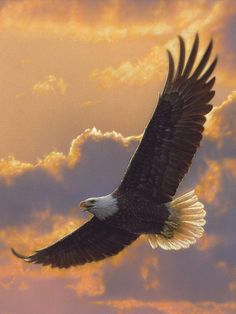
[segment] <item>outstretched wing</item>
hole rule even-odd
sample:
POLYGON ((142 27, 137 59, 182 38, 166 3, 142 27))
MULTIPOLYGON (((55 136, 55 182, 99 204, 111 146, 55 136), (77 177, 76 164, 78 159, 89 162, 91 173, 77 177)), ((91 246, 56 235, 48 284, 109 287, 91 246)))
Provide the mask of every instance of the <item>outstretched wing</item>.
POLYGON ((13 248, 12 252, 18 257, 28 262, 37 263, 44 265, 51 265, 52 267, 67 268, 71 266, 80 265, 94 261, 98 261, 116 254, 137 239, 138 235, 132 234, 126 231, 112 227, 99 220, 95 217, 94 217, 81 227, 65 237, 51 245, 40 250, 35 251, 35 253, 29 256, 24 256, 18 253, 13 248))
POLYGON ((212 88, 216 78, 210 78, 217 62, 217 57, 206 70, 206 67, 212 50, 213 42, 210 42, 198 65, 193 69, 198 50, 199 42, 199 38, 197 34, 196 36, 188 59, 185 64, 185 46, 183 38, 179 36, 180 50, 178 65, 176 72, 173 57, 168 50, 169 68, 167 80, 162 94, 159 99, 157 107, 145 131, 141 142, 129 164, 127 171, 118 190, 124 192, 134 191, 150 198, 157 202, 163 203, 171 200, 175 193, 180 182, 188 170, 195 152, 201 141, 204 128, 203 126, 206 120, 205 115, 211 111, 212 107, 209 103, 214 95, 212 88))

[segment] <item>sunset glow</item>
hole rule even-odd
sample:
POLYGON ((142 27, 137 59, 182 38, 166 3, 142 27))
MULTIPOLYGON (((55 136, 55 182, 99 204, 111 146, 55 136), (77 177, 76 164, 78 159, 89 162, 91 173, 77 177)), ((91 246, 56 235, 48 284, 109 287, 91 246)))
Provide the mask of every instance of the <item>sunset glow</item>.
POLYGON ((127 314, 141 313, 154 314, 231 314, 236 313, 236 195, 236 46, 235 41, 236 19, 236 0, 161 1, 107 0, 101 1, 57 0, 5 0, 0 2, 0 65, 1 103, 0 127, 1 135, 0 166, 0 314, 62 314, 66 313, 127 314), (79 211, 79 202, 87 197, 108 194, 119 184, 129 160, 142 137, 143 131, 152 114, 166 77, 167 67, 166 49, 171 49, 175 58, 178 58, 178 34, 184 37, 188 52, 196 32, 200 35, 200 52, 204 50, 210 38, 214 40, 214 54, 220 56, 216 72, 216 95, 213 100, 214 109, 208 116, 203 142, 193 162, 193 166, 181 185, 178 194, 195 189, 207 212, 206 233, 195 246, 178 252, 154 251, 142 237, 133 245, 116 256, 102 262, 61 270, 27 264, 15 258, 9 248, 14 247, 27 254, 33 250, 47 245, 75 229, 90 217, 79 211))

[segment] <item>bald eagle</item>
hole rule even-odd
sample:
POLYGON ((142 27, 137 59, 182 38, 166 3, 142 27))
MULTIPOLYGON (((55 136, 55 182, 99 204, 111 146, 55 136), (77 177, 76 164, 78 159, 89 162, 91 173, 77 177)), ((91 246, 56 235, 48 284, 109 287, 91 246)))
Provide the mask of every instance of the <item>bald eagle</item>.
POLYGON ((130 161, 126 172, 119 186, 110 194, 105 196, 88 198, 80 203, 80 208, 93 214, 92 218, 79 228, 51 245, 36 251, 31 255, 25 256, 12 249, 13 254, 27 262, 37 263, 54 267, 63 268, 101 260, 116 254, 135 241, 141 235, 146 235, 151 246, 154 249, 159 247, 166 250, 176 250, 187 248, 203 235, 206 214, 203 203, 199 202, 194 190, 179 197, 174 198, 178 186, 191 165, 192 159, 201 141, 204 128, 205 117, 212 109, 210 102, 215 93, 212 89, 215 82, 215 77, 211 77, 217 63, 217 56, 207 68, 213 45, 212 39, 209 43, 198 64, 194 67, 199 45, 199 37, 197 33, 194 40, 190 54, 186 61, 185 41, 179 35, 179 58, 176 70, 172 55, 167 49, 169 65, 168 74, 164 88, 159 98, 157 106, 144 132, 143 138, 130 161))

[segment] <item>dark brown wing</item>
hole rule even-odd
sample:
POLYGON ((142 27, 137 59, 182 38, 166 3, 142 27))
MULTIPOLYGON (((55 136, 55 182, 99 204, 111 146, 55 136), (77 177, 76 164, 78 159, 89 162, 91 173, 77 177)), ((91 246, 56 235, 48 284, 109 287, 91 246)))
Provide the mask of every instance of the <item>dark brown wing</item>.
POLYGON ((37 263, 44 265, 51 265, 52 267, 67 268, 71 266, 80 265, 91 262, 101 260, 105 258, 116 254, 137 239, 138 235, 132 234, 126 231, 111 227, 103 222, 98 220, 95 216, 81 227, 65 237, 51 245, 40 250, 35 251, 35 253, 29 256, 24 256, 18 253, 12 248, 12 252, 18 257, 26 261, 26 262, 37 263))
POLYGON ((215 78, 210 78, 217 62, 217 57, 206 70, 206 66, 212 50, 213 42, 210 42, 203 56, 193 72, 194 63, 197 55, 199 43, 199 37, 196 35, 189 57, 185 64, 185 46, 183 38, 179 36, 180 48, 180 53, 177 69, 175 72, 174 59, 168 50, 169 66, 169 71, 166 83, 162 94, 159 99, 157 107, 144 133, 143 138, 132 159, 118 191, 127 193, 134 191, 160 203, 170 201, 174 195, 180 182, 188 170, 195 152, 201 141, 204 128, 203 126, 206 120, 205 115, 211 111, 212 107, 209 103, 215 92, 211 90, 215 82, 215 78))

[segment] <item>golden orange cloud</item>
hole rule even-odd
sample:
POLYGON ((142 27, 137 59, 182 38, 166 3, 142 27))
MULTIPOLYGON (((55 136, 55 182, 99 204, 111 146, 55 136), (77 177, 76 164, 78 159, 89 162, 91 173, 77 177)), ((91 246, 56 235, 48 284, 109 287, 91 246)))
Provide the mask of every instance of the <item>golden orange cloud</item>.
POLYGON ((120 300, 98 301, 95 303, 100 304, 104 304, 118 311, 117 313, 134 313, 138 309, 143 309, 144 313, 146 310, 151 309, 155 310, 159 312, 160 311, 164 314, 168 314, 172 313, 177 314, 187 314, 191 313, 198 314, 207 314, 211 313, 218 314, 233 314, 236 310, 236 302, 231 302, 219 303, 211 301, 200 302, 178 301, 145 301, 134 299, 127 299, 125 300, 120 300))
POLYGON ((67 85, 65 81, 61 78, 57 78, 56 76, 52 75, 48 75, 48 76, 44 81, 40 81, 34 84, 32 88, 33 94, 39 95, 56 94, 65 95, 67 89, 67 85))
POLYGON ((94 1, 93 5, 96 9, 96 15, 93 11, 94 9, 89 2, 75 1, 70 2, 61 0, 59 2, 54 0, 49 3, 39 0, 23 0, 21 1, 6 1, 1 7, 0 13, 1 21, 1 29, 6 30, 14 30, 23 33, 26 31, 29 33, 51 35, 62 37, 66 36, 75 37, 85 41, 110 41, 123 40, 126 38, 135 38, 176 34, 184 29, 186 34, 198 30, 210 28, 214 30, 220 27, 226 18, 233 14, 236 9, 234 3, 227 1, 216 1, 210 4, 206 1, 198 0, 192 3, 187 1, 161 2, 157 1, 153 6, 147 6, 140 19, 140 13, 136 18, 134 13, 140 8, 137 5, 132 7, 131 3, 120 0, 107 2, 107 1, 102 2, 94 1), (125 17, 121 13, 125 10, 129 10, 130 14, 125 17), (230 6, 231 10, 226 10, 230 6))
POLYGON ((77 228, 82 222, 82 220, 73 215, 65 216, 54 214, 49 210, 35 213, 32 222, 28 226, 18 227, 8 227, 0 230, 0 241, 4 248, 0 250, 1 254, 0 261, 0 281, 3 288, 8 289, 15 285, 21 291, 28 289, 30 284, 28 280, 33 280, 37 278, 51 279, 61 277, 65 277, 70 280, 70 284, 67 287, 74 290, 79 295, 83 295, 94 296, 103 294, 105 292, 105 288, 103 278, 103 265, 99 263, 78 268, 72 267, 69 269, 52 269, 49 267, 40 267, 28 264, 15 258, 10 251, 10 247, 14 247, 24 252, 37 248, 43 247, 48 245, 77 228), (44 224, 50 224, 52 229, 46 233, 42 231, 44 224))
POLYGON ((229 118, 227 114, 226 115, 226 111, 232 107, 234 107, 236 99, 236 91, 232 91, 232 93, 228 96, 226 100, 222 102, 219 106, 215 106, 212 111, 208 116, 208 119, 206 123, 206 128, 205 133, 208 138, 214 141, 217 141, 219 147, 223 147, 222 146, 224 142, 225 138, 229 137, 233 134, 231 133, 236 131, 236 129, 232 129, 233 126, 228 123, 230 122, 226 120, 229 118))
MULTIPOLYGON (((124 39, 128 37, 150 36, 164 34, 169 31, 170 26, 163 21, 159 22, 149 22, 144 25, 134 24, 128 22, 120 21, 119 15, 120 7, 125 4, 121 1, 112 1, 98 4, 94 1, 98 11, 94 19, 91 21, 92 12, 90 15, 86 13, 91 10, 90 4, 85 2, 79 2, 73 1, 69 3, 61 0, 61 5, 58 6, 58 2, 52 1, 48 4, 40 0, 24 0, 15 2, 7 1, 2 7, 0 12, 1 22, 1 28, 6 30, 13 29, 22 33, 26 30, 31 33, 53 35, 61 37, 66 36, 75 37, 85 41, 107 41, 111 42, 124 39)), ((158 12, 159 5, 157 2, 156 7, 156 12, 158 12)))
POLYGON ((95 141, 99 141, 101 139, 111 139, 119 143, 125 147, 127 147, 131 141, 140 141, 142 135, 134 136, 130 136, 126 137, 122 135, 122 134, 115 131, 109 132, 104 132, 104 133, 94 127, 94 128, 90 129, 86 129, 82 134, 72 141, 69 151, 68 156, 68 162, 69 166, 73 166, 76 162, 77 163, 80 158, 80 148, 83 143, 88 139, 91 139, 95 141))
POLYGON ((224 168, 230 173, 234 176, 236 177, 236 159, 234 159, 226 158, 225 160, 224 158, 223 164, 224 168))
MULTIPOLYGON (((115 267, 119 267, 126 260, 127 250, 122 251, 117 255, 102 262, 87 264, 82 267, 71 267, 67 269, 58 269, 48 266, 44 267, 32 264, 28 264, 23 261, 18 259, 10 252, 10 248, 14 247, 20 252, 30 254, 35 249, 39 249, 52 243, 70 233, 85 222, 75 214, 74 208, 66 215, 55 214, 49 209, 42 211, 33 213, 31 222, 26 225, 15 227, 7 227, 0 229, 0 241, 1 245, 0 252, 0 286, 5 289, 9 289, 16 286, 18 290, 23 291, 31 287, 31 281, 39 278, 49 280, 59 278, 67 278, 66 288, 73 290, 78 296, 91 296, 91 297, 103 295, 106 291, 104 277, 106 265, 110 264, 115 267)), ((156 267, 156 262, 150 259, 145 262, 146 267, 156 267)), ((132 249, 134 257, 138 247, 143 241, 137 241, 132 249)), ((153 286, 152 282, 149 284, 153 286)))
POLYGON ((61 168, 64 166, 73 167, 79 162, 80 158, 81 150, 81 146, 89 139, 96 141, 103 139, 110 139, 121 144, 126 147, 133 141, 140 141, 142 135, 134 136, 128 136, 126 137, 119 133, 115 131, 109 132, 102 132, 93 127, 92 129, 87 129, 80 135, 76 138, 72 140, 68 154, 63 154, 62 152, 58 152, 54 151, 40 159, 34 164, 21 162, 17 160, 13 157, 9 157, 6 159, 0 159, 0 176, 6 179, 9 184, 15 176, 21 175, 24 172, 32 170, 37 168, 41 168, 46 170, 57 179, 61 180, 61 168))
POLYGON ((94 297, 99 296, 104 294, 106 289, 105 290, 104 276, 103 269, 98 267, 96 271, 95 271, 90 268, 87 267, 86 269, 81 272, 80 273, 78 280, 74 283, 73 284, 69 284, 67 287, 74 290, 78 296, 87 296, 94 297))
POLYGON ((221 189, 221 185, 222 173, 221 164, 214 160, 206 160, 208 167, 204 174, 202 175, 198 184, 196 188, 196 191, 200 198, 208 203, 212 203, 216 202, 216 196, 219 192, 221 189), (211 187, 209 190, 209 186, 211 187))
POLYGON ((74 215, 66 216, 54 214, 53 215, 49 208, 45 210, 38 212, 33 213, 32 219, 32 223, 27 226, 19 227, 7 227, 0 230, 0 241, 7 247, 18 246, 24 250, 30 246, 32 246, 32 239, 34 239, 34 247, 39 248, 47 245, 53 242, 57 239, 72 231, 79 226, 83 221, 74 215), (51 231, 47 233, 42 233, 41 228, 43 225, 48 223, 51 227, 51 231))
MULTIPOLYGON (((46 170, 58 180, 62 180, 61 171, 62 167, 69 167, 73 168, 80 160, 81 148, 84 143, 88 140, 98 141, 104 139, 110 139, 126 147, 133 141, 138 142, 142 139, 142 135, 124 136, 116 131, 106 132, 99 131, 95 127, 91 129, 87 129, 81 134, 72 140, 68 153, 66 154, 57 151, 53 151, 43 157, 38 159, 36 163, 26 163, 16 160, 12 155, 5 159, 0 159, 0 176, 6 179, 9 184, 13 178, 27 171, 31 171, 37 168, 41 168, 46 170)), ((234 160, 225 158, 224 165, 220 165, 215 160, 207 160, 208 167, 207 171, 202 177, 197 188, 200 197, 208 202, 212 201, 220 190, 221 172, 221 166, 230 171, 234 168, 234 160), (210 190, 205 188, 211 184, 211 186, 213 182, 215 187, 210 190)), ((236 98, 236 93, 234 90, 222 104, 214 108, 207 121, 206 125, 205 136, 209 139, 221 143, 223 136, 229 136, 232 134, 228 131, 229 127, 225 120, 222 126, 222 119, 226 120, 224 110, 234 105, 234 102, 236 98)))
MULTIPOLYGON (((177 51, 177 45, 176 34, 182 34, 187 44, 187 49, 188 51, 194 36, 199 31, 201 35, 201 40, 203 43, 209 40, 209 36, 216 30, 216 25, 221 25, 225 19, 229 17, 229 12, 224 3, 219 1, 216 1, 209 12, 208 5, 206 1, 185 2, 184 4, 176 1, 177 4, 172 8, 175 13, 176 11, 176 16, 170 15, 171 23, 165 23, 169 25, 167 36, 159 41, 157 45, 153 47, 149 53, 135 61, 127 60, 123 62, 117 67, 109 66, 102 70, 96 69, 91 73, 91 77, 97 80, 103 88, 109 88, 120 84, 123 85, 138 86, 143 85, 150 81, 155 77, 163 81, 163 74, 167 64, 167 60, 165 50, 168 48, 173 51, 177 51), (210 34, 205 31, 207 30, 212 30, 210 34)), ((220 43, 219 45, 220 37, 218 40, 216 32, 215 36, 217 39, 217 50, 219 54, 220 43)), ((165 15, 164 15, 159 17, 165 21, 169 18, 165 15)), ((203 52, 203 44, 200 51, 203 52)))
POLYGON ((6 159, 0 159, 0 176, 1 176, 8 180, 7 181, 9 184, 11 178, 21 174, 26 171, 29 170, 33 169, 35 167, 30 163, 25 163, 17 160, 12 156, 10 156, 6 159))
MULTIPOLYGON (((1 43, 7 52, 14 51, 13 56, 16 68, 2 74, 3 78, 7 75, 14 79, 15 95, 14 101, 11 100, 12 89, 9 84, 4 83, 6 99, 2 104, 10 102, 15 106, 14 110, 5 110, 1 120, 6 124, 2 124, 12 141, 12 146, 5 136, 2 145, 3 156, 11 152, 18 156, 23 156, 29 160, 39 156, 53 147, 61 147, 60 126, 65 123, 69 126, 65 133, 65 137, 73 137, 76 131, 74 120, 76 114, 80 122, 79 133, 89 125, 94 125, 94 116, 97 115, 97 122, 100 128, 110 129, 113 122, 126 134, 135 134, 140 128, 142 114, 141 110, 137 111, 137 124, 133 117, 130 123, 120 123, 122 112, 112 116, 112 120, 103 120, 103 111, 109 108, 112 97, 110 92, 104 97, 105 93, 97 86, 96 81, 104 87, 117 87, 117 103, 129 104, 130 96, 134 91, 132 87, 150 83, 154 89, 154 78, 158 86, 165 78, 166 57, 165 48, 170 48, 178 56, 176 35, 180 33, 185 37, 188 48, 197 29, 200 33, 202 50, 211 36, 215 39, 215 52, 221 51, 225 37, 222 31, 235 10, 233 1, 210 1, 198 0, 192 4, 187 1, 158 1, 140 6, 128 1, 93 1, 94 5, 85 1, 73 1, 59 0, 62 5, 56 5, 54 1, 47 2, 39 0, 23 0, 21 1, 2 1, 0 8, 0 27, 4 39, 1 43), (62 123, 64 106, 57 106, 58 102, 64 101, 61 97, 57 97, 55 106, 49 107, 53 104, 48 97, 38 99, 38 95, 60 95, 66 93, 68 105, 65 118, 62 123), (102 110, 95 107, 91 95, 102 104, 102 110), (75 69, 74 57, 81 54, 82 59, 78 59, 78 72, 75 69), (51 118, 55 118, 50 136, 47 131, 51 118), (19 38, 19 49, 14 49, 15 45, 13 38, 19 38), (38 105, 43 100, 43 108, 31 105, 35 102, 38 105), (8 122, 13 116, 15 122, 10 127, 8 122), (121 85, 128 86, 130 90, 125 92, 121 85), (66 89, 60 79, 71 86, 66 89), (86 83, 78 85, 74 84, 75 80, 86 83), (120 41, 111 44, 100 41, 120 41), (75 105, 80 103, 84 110, 76 110, 80 107, 75 105), (24 140, 25 145, 21 145, 18 137, 24 140), (88 79, 91 73, 96 82, 88 79), (43 129, 39 136, 39 125, 43 129), (82 39, 90 42, 81 44, 82 39), (93 51, 96 51, 96 58, 93 58, 93 51), (29 87, 34 90, 29 95, 29 87), (31 137, 37 138, 35 143, 31 137), (50 72, 44 71, 50 68, 50 72), (47 76, 51 73, 52 77, 47 76)), ((139 87, 140 96, 138 100, 137 108, 142 108, 146 100, 145 89, 139 87)), ((224 56, 218 66, 222 65, 217 76, 224 72, 224 56)), ((227 79, 233 81, 234 76, 232 72, 227 79)), ((151 107, 147 103, 147 111, 151 107)), ((233 58, 230 64, 235 64, 233 58)), ((224 77, 222 82, 227 81, 224 77)))
POLYGON ((103 88, 109 88, 120 84, 124 85, 137 86, 143 85, 153 79, 155 75, 159 72, 163 73, 163 64, 165 64, 165 58, 159 56, 166 56, 162 49, 158 47, 154 47, 149 54, 143 58, 135 62, 126 61, 121 64, 116 68, 110 66, 102 70, 95 69, 91 74, 91 77, 99 81, 99 82, 103 88))
POLYGON ((157 258, 155 257, 149 257, 145 258, 142 264, 140 269, 141 277, 143 280, 144 284, 144 288, 147 290, 155 289, 158 287, 159 283, 159 281, 157 273, 159 269, 159 262, 157 258))
POLYGON ((196 248, 200 251, 206 251, 214 248, 219 245, 224 241, 222 237, 223 236, 215 235, 217 234, 212 234, 204 233, 203 237, 198 240, 196 246, 196 248))

